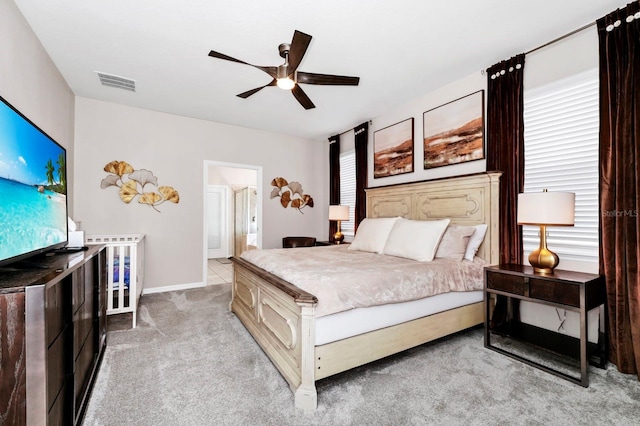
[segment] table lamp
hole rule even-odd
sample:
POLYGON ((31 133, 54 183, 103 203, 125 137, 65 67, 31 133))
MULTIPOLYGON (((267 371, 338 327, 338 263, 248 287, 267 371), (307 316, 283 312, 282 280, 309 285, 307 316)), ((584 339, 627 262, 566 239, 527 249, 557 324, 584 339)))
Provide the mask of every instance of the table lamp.
POLYGON ((337 205, 329 205, 329 221, 337 221, 337 231, 334 235, 334 239, 337 244, 340 244, 344 240, 344 236, 341 231, 341 221, 349 221, 349 206, 337 205))
POLYGON ((538 225, 540 229, 540 239, 539 248, 531 252, 528 259, 535 272, 546 274, 553 274, 553 270, 559 263, 558 255, 547 248, 547 226, 573 226, 575 213, 575 193, 565 192, 548 192, 546 189, 538 193, 522 193, 518 195, 517 224, 522 225, 538 225))

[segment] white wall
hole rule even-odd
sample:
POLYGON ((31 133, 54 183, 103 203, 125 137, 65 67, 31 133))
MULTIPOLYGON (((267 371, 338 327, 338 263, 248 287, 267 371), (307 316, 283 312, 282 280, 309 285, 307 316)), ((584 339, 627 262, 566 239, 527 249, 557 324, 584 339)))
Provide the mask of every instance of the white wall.
POLYGON ((68 200, 69 208, 73 210, 73 167, 74 151, 73 147, 74 115, 74 94, 66 83, 13 1, 7 0, 0 0, 0 95, 10 103, 51 137, 67 149, 68 200))
POLYGON ((119 233, 146 233, 146 288, 186 285, 202 282, 203 258, 204 164, 206 160, 250 165, 263 167, 262 197, 263 201, 263 248, 280 247, 282 236, 300 234, 320 237, 328 233, 327 207, 328 198, 328 147, 326 143, 262 131, 183 117, 78 97, 76 101, 76 189, 76 216, 88 234, 119 233), (107 174, 102 168, 112 160, 125 160, 135 168, 151 170, 158 179, 158 184, 173 186, 180 194, 180 204, 165 203, 159 207, 160 213, 135 201, 128 205, 122 202, 115 187, 100 189, 100 182, 107 174), (307 193, 313 197, 317 207, 304 209, 302 214, 295 209, 282 207, 277 199, 269 199, 271 179, 278 176, 300 182, 307 193))

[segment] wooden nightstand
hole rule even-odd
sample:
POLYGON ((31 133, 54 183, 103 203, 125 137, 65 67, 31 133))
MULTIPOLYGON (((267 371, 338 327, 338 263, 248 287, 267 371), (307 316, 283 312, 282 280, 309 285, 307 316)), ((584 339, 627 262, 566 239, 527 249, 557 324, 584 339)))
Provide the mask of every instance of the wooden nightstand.
POLYGON ((589 385, 587 366, 589 362, 602 368, 606 365, 607 358, 606 347, 606 328, 604 324, 604 308, 600 313, 600 326, 598 344, 589 343, 587 333, 587 314, 589 310, 606 304, 606 290, 603 276, 569 271, 557 270, 551 275, 535 273, 530 266, 508 264, 485 267, 485 347, 526 363, 585 387, 589 385), (579 339, 523 323, 514 318, 513 299, 535 302, 580 313, 580 335, 579 339), (502 336, 559 354, 578 358, 580 363, 580 377, 576 377, 493 345, 491 341, 492 334, 502 336), (507 297, 507 314, 504 322, 490 326, 491 302, 491 295, 499 295, 507 297))
MULTIPOLYGON (((325 246, 336 245, 338 244, 328 241, 316 241, 315 246, 325 246)), ((342 242, 341 245, 350 244, 349 242, 342 242)))

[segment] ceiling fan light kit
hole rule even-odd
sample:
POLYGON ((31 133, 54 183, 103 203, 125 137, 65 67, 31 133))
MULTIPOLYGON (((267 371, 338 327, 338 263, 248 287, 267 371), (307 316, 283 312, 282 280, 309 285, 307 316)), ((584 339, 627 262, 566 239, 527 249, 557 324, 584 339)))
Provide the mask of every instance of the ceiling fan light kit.
POLYGON ((291 79, 287 77, 284 78, 281 78, 277 79, 277 85, 280 89, 287 90, 292 90, 296 83, 291 79))
POLYGON ((276 86, 285 90, 290 90, 298 102, 307 110, 316 107, 299 85, 299 83, 321 85, 341 85, 358 86, 360 77, 355 77, 334 75, 298 72, 297 69, 305 54, 313 36, 295 30, 291 44, 287 43, 280 44, 278 48, 280 56, 286 61, 278 66, 261 66, 250 64, 215 51, 210 51, 209 56, 220 59, 247 65, 257 68, 268 74, 272 77, 272 81, 267 84, 236 95, 245 99, 268 86, 276 86))
POLYGON ((295 72, 293 73, 294 79, 293 81, 289 76, 288 71, 289 66, 288 57, 290 46, 289 44, 284 43, 279 46, 280 56, 285 59, 285 63, 277 67, 277 71, 276 78, 278 87, 284 90, 291 90, 295 85, 295 72))

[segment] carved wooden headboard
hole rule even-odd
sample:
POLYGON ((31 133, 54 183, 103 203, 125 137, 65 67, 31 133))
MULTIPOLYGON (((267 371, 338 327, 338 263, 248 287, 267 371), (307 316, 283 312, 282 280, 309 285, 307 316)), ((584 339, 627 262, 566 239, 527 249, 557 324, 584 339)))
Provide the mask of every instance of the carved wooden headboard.
POLYGON ((367 200, 367 217, 373 218, 401 216, 408 219, 427 220, 450 218, 452 224, 465 225, 488 224, 488 229, 483 243, 476 254, 492 264, 499 264, 498 212, 500 172, 487 172, 470 175, 381 187, 370 188, 366 190, 367 200))

